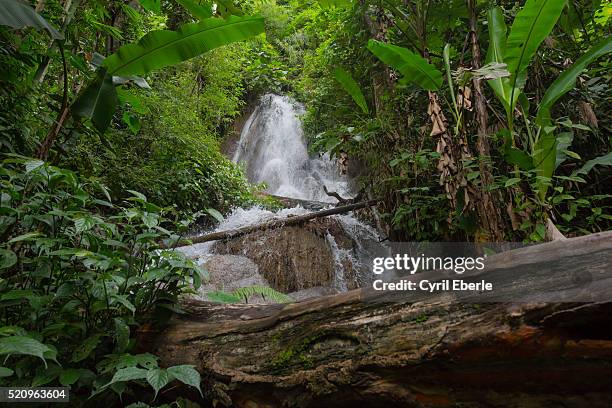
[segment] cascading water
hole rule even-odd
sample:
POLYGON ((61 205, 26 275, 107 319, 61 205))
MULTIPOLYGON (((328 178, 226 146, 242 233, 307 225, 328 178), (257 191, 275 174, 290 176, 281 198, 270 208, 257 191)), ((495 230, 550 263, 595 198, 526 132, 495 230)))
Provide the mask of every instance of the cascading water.
POLYGON ((309 156, 306 145, 299 116, 304 113, 303 107, 286 96, 267 94, 261 98, 260 103, 247 121, 242 131, 238 147, 232 160, 245 164, 249 180, 256 183, 266 182, 268 192, 273 195, 314 201, 335 202, 335 199, 324 193, 323 186, 346 197, 351 195, 350 180, 344 176, 340 176, 334 163, 326 156, 319 158, 309 156))
MULTIPOLYGON (((306 200, 333 203, 338 200, 325 194, 324 186, 331 191, 335 191, 348 199, 351 195, 351 181, 348 177, 340 175, 334 163, 326 156, 320 157, 308 154, 300 118, 304 111, 302 106, 286 96, 267 94, 261 98, 260 102, 245 124, 233 160, 245 166, 248 179, 253 183, 266 183, 268 193, 284 197, 306 200)), ((342 249, 337 245, 333 236, 327 232, 325 239, 333 256, 335 276, 332 284, 333 290, 346 291, 345 265, 351 264, 358 281, 363 284, 369 279, 371 259, 381 250, 380 240, 374 229, 362 223, 350 215, 334 216, 346 233, 355 242, 353 250, 342 249)), ((218 231, 228 230, 261 223, 272 218, 280 218, 310 212, 300 207, 281 210, 275 213, 258 207, 248 209, 238 208, 217 227, 218 231)), ((183 252, 192 257, 204 260, 214 251, 212 242, 183 248, 183 252)))

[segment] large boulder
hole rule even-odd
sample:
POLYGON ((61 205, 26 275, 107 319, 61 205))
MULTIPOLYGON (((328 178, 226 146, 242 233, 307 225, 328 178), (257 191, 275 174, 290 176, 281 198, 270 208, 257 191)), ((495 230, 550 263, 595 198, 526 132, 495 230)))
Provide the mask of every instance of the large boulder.
POLYGON ((337 219, 329 217, 311 221, 301 226, 288 226, 276 229, 258 231, 236 238, 214 244, 213 251, 218 254, 229 254, 245 256, 250 259, 257 265, 259 272, 273 288, 284 293, 294 292, 315 287, 331 287, 343 290, 359 287, 356 269, 352 256, 355 244, 351 237, 346 233, 337 219))

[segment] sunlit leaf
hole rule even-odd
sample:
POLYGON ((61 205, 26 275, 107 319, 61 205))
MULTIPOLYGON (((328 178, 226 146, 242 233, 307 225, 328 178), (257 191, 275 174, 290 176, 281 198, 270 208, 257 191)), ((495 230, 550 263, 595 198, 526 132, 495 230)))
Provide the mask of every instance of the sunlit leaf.
POLYGON ((215 18, 206 19, 200 22, 184 25, 178 31, 162 30, 149 32, 138 43, 124 45, 113 54, 105 59, 104 64, 110 74, 123 76, 134 75, 143 75, 151 71, 182 62, 192 58, 212 49, 237 41, 241 41, 264 31, 264 22, 262 17, 238 17, 232 16, 226 20, 215 18))

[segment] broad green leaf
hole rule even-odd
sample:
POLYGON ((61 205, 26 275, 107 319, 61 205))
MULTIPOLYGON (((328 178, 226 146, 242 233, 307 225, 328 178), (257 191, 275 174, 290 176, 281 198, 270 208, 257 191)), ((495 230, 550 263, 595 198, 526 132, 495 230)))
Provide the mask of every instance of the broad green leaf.
POLYGON ((207 208, 206 211, 209 214, 219 222, 222 222, 224 219, 223 215, 217 210, 212 208, 207 208))
POLYGON ((72 368, 70 369, 63 370, 59 376, 59 380, 61 385, 64 386, 69 386, 77 382, 80 377, 83 370, 79 369, 72 368))
POLYGON ((336 79, 345 91, 351 96, 353 100, 361 109, 365 114, 369 114, 369 111, 367 103, 361 89, 358 84, 350 74, 350 73, 339 67, 334 70, 334 75, 336 79))
POLYGON ((161 1, 159 0, 138 0, 142 7, 147 11, 153 12, 154 13, 159 14, 161 10, 161 1))
POLYGON ((17 263, 17 258, 16 254, 12 251, 7 249, 0 249, 0 269, 5 269, 11 267, 17 263))
POLYGON ((612 51, 612 37, 608 37, 590 49, 583 55, 571 66, 562 72, 558 77, 547 89, 540 103, 536 121, 541 126, 547 126, 550 122, 550 110, 556 101, 567 92, 574 88, 576 79, 589 64, 601 56, 606 54, 612 51))
POLYGON ((607 166, 612 166, 612 151, 610 153, 593 159, 588 161, 579 169, 573 172, 571 176, 575 176, 580 174, 585 175, 589 173, 593 168, 598 165, 607 166))
POLYGON ((105 387, 118 382, 125 382, 134 380, 145 379, 149 371, 150 370, 134 367, 126 367, 128 368, 118 369, 109 383, 105 385, 105 387))
POLYGON ((523 87, 521 75, 526 72, 527 68, 540 45, 550 33, 555 25, 565 5, 566 0, 527 0, 523 8, 519 11, 514 20, 503 51, 503 57, 506 64, 511 75, 510 82, 511 96, 510 100, 514 99, 512 95, 516 94, 523 87))
POLYGON ((8 377, 13 375, 14 373, 15 372, 11 369, 4 367, 0 367, 0 378, 8 377))
POLYGON ((159 222, 158 217, 159 219, 158 214, 154 213, 152 213, 144 212, 141 217, 141 218, 143 222, 148 228, 152 228, 158 225, 159 222))
POLYGON ((200 22, 184 25, 177 31, 161 30, 149 32, 138 43, 125 45, 104 60, 104 65, 111 75, 143 75, 151 71, 182 62, 197 56, 205 52, 226 44, 244 40, 250 37, 264 32, 264 21, 262 17, 247 17, 230 17, 226 20, 215 18, 206 19, 200 22))
POLYGON ((368 43, 368 49, 383 62, 400 72, 403 76, 401 83, 413 82, 426 90, 433 91, 439 89, 442 83, 442 73, 422 57, 405 48, 404 48, 370 39, 368 43))
POLYGON ((154 399, 156 398, 158 393, 160 389, 167 385, 170 380, 170 377, 168 373, 165 369, 154 369, 148 371, 146 378, 148 383, 152 386, 155 391, 154 399))
POLYGON ((555 167, 557 155, 557 142, 553 133, 542 132, 538 140, 535 144, 532 154, 533 165, 537 173, 535 174, 541 178, 536 183, 536 188, 541 200, 544 200, 548 187, 548 183, 541 182, 542 178, 549 179, 552 177, 555 167))
POLYGON ((74 220, 75 232, 78 233, 84 232, 89 230, 94 226, 96 225, 96 220, 92 217, 89 215, 85 215, 74 220))
POLYGON ((81 345, 81 346, 76 348, 73 352, 71 360, 73 362, 79 362, 87 358, 96 348, 100 340, 101 335, 97 334, 99 335, 94 335, 86 339, 81 345))
POLYGON ((133 115, 128 112, 124 112, 123 117, 122 115, 123 122, 127 125, 129 130, 135 135, 140 131, 141 125, 140 121, 137 116, 133 115))
POLYGON ((199 4, 195 1, 187 0, 176 0, 181 5, 193 15, 197 19, 201 20, 212 17, 212 3, 205 4, 203 5, 199 4))
POLYGON ((133 190, 126 190, 133 195, 134 195, 137 200, 135 201, 147 202, 147 197, 143 194, 137 191, 133 190))
POLYGON ((75 116, 90 119, 97 130, 101 133, 105 131, 110 124, 118 103, 118 99, 115 87, 112 80, 112 76, 107 73, 105 69, 100 69, 97 73, 96 79, 87 86, 87 87, 80 95, 71 107, 71 111, 75 116))
POLYGON ((168 374, 173 378, 178 380, 185 384, 195 387, 202 394, 200 386, 201 382, 201 378, 199 373, 193 366, 189 365, 180 365, 178 366, 174 366, 167 369, 168 374))
POLYGON ((0 355, 10 355, 14 354, 29 355, 37 357, 43 360, 45 367, 47 366, 46 357, 48 358, 55 359, 56 358, 48 354, 49 358, 45 354, 53 350, 46 345, 32 338, 24 336, 12 336, 8 337, 0 338, 0 355))
MULTIPOLYGON (((506 41, 507 29, 502 11, 499 7, 493 7, 487 12, 489 39, 489 46, 487 51, 486 62, 500 64, 504 63, 504 52, 506 41)), ((520 91, 516 90, 513 97, 512 87, 510 82, 510 78, 504 77, 486 81, 494 92, 496 96, 505 108, 507 115, 511 112, 518 98, 520 91), (511 98, 515 99, 511 104, 511 98)))
POLYGON ((11 300, 24 299, 28 299, 33 296, 34 296, 34 292, 31 290, 16 289, 8 292, 2 295, 0 298, 3 301, 11 300))
POLYGON ((64 37, 55 27, 48 22, 33 9, 30 6, 19 0, 0 0, 0 25, 8 26, 16 29, 20 29, 26 27, 32 27, 38 30, 46 30, 54 40, 62 40, 64 37))
POLYGON ((509 147, 504 149, 504 157, 507 162, 512 165, 515 165, 526 171, 533 168, 533 162, 531 157, 527 154, 521 150, 514 147, 509 147))
POLYGON ((115 303, 113 302, 115 301, 121 304, 133 313, 135 313, 136 309, 134 305, 128 300, 126 295, 112 295, 111 300, 111 304, 115 303))

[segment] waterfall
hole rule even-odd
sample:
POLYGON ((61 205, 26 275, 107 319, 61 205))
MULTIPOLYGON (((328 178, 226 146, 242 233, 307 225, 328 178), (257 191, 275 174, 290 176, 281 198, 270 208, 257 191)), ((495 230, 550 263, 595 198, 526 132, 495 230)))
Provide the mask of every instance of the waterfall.
MULTIPOLYGON (((324 186, 346 198, 352 197, 351 180, 346 176, 340 175, 336 165, 327 155, 309 155, 300 117, 304 112, 303 106, 286 96, 267 94, 262 97, 258 105, 244 125, 233 160, 244 165, 249 182, 258 183, 265 183, 267 192, 274 195, 305 200, 333 203, 338 201, 324 192, 324 186)), ((333 216, 347 235, 354 241, 354 249, 339 248, 332 235, 327 233, 325 240, 333 256, 335 276, 332 285, 333 290, 346 291, 346 265, 351 265, 351 276, 362 285, 371 278, 371 260, 382 248, 378 235, 373 228, 359 221, 350 214, 333 216)), ((281 218, 308 213, 306 209, 298 206, 274 212, 258 207, 236 209, 220 223, 216 230, 223 231, 262 223, 273 218, 281 218)), ((182 252, 193 258, 197 258, 203 263, 215 252, 214 243, 209 242, 181 248, 182 252)))
POLYGON ((319 157, 309 155, 307 149, 300 118, 304 111, 303 106, 286 96, 267 94, 262 97, 259 104, 245 124, 233 160, 244 164, 249 180, 256 183, 264 182, 267 186, 267 193, 285 197, 324 202, 337 202, 334 198, 325 194, 323 186, 338 193, 343 197, 350 197, 352 193, 348 177, 340 175, 334 162, 326 155, 319 157))

